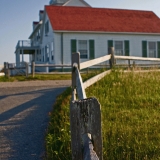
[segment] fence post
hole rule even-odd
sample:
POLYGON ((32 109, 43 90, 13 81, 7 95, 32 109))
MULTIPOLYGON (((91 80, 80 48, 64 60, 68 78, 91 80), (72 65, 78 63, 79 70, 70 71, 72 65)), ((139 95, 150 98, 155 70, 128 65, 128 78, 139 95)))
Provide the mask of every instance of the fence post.
POLYGON ((6 73, 7 65, 6 67, 7 63, 8 62, 4 62, 4 70, 5 76, 7 76, 6 73))
POLYGON ((28 77, 28 64, 29 63, 25 62, 26 72, 26 77, 28 77))
POLYGON ((72 158, 72 160, 102 160, 102 142, 101 123, 101 114, 100 105, 97 99, 95 98, 87 98, 87 99, 72 101, 71 104, 70 109, 71 137, 72 158), (92 139, 94 143, 92 145, 92 139))
POLYGON ((135 69, 135 61, 133 61, 133 69, 135 69))
POLYGON ((4 62, 4 69, 5 77, 8 77, 9 79, 10 75, 9 64, 8 62, 4 62))
MULTIPOLYGON (((8 65, 8 69, 7 69, 7 77, 10 78, 10 70, 8 65)), ((8 64, 9 65, 9 64, 8 64)))
POLYGON ((32 61, 32 77, 36 76, 35 75, 35 63, 36 62, 32 61))
POLYGON ((130 60, 128 60, 128 65, 130 70, 130 60))
POLYGON ((114 47, 109 47, 108 50, 108 54, 111 54, 111 59, 109 60, 110 66, 110 68, 113 68, 115 64, 114 50, 114 47))
POLYGON ((10 78, 10 76, 9 63, 8 62, 4 62, 5 74, 6 77, 10 78))
POLYGON ((79 69, 80 67, 80 53, 79 52, 77 53, 72 53, 72 65, 71 63, 72 67, 72 90, 73 88, 73 91, 76 86, 76 72, 75 74, 73 65, 75 62, 78 66, 79 69))

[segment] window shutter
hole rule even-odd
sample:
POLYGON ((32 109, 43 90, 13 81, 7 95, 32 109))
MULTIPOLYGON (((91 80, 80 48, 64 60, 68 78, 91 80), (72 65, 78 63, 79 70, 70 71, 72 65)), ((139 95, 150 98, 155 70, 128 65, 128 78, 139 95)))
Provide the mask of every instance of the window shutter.
POLYGON ((142 41, 142 57, 147 57, 147 41, 142 41))
POLYGON ((126 40, 124 42, 125 55, 125 56, 129 56, 130 50, 129 42, 130 41, 126 40))
POLYGON ((160 42, 157 42, 157 47, 158 51, 157 52, 158 58, 160 58, 160 42))
POLYGON ((113 47, 113 40, 108 40, 108 48, 111 47, 113 47))
POLYGON ((89 40, 89 55, 90 59, 94 59, 95 57, 94 44, 94 40, 89 40))
POLYGON ((73 40, 72 38, 71 43, 71 54, 75 52, 77 52, 77 47, 76 40, 73 40))

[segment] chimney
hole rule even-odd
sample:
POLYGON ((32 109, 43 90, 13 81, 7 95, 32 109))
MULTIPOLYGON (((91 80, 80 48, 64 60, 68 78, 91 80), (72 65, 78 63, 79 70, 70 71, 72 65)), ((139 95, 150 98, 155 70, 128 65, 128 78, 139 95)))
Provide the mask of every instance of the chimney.
POLYGON ((33 32, 39 22, 37 22, 33 21, 33 32))
POLYGON ((43 20, 44 11, 42 10, 40 10, 39 13, 39 21, 43 20))

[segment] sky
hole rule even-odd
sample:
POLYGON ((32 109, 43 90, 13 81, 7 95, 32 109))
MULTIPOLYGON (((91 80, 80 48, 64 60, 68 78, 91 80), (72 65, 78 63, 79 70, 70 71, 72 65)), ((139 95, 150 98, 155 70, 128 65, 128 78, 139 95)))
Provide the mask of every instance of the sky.
MULTIPOLYGON (((18 40, 27 40, 30 35, 32 31, 32 22, 34 21, 38 21, 39 19, 39 10, 43 10, 44 9, 44 5, 48 5, 49 4, 49 0, 0 0, 0 65, 4 63, 4 62, 15 63, 15 48, 17 44, 18 40)), ((159 8, 160 4, 160 0, 87 0, 85 1, 93 7, 100 8, 111 8, 126 9, 143 10, 147 10, 152 11, 160 17, 160 10, 159 8)), ((24 57, 24 61, 28 61, 28 57, 24 57)))

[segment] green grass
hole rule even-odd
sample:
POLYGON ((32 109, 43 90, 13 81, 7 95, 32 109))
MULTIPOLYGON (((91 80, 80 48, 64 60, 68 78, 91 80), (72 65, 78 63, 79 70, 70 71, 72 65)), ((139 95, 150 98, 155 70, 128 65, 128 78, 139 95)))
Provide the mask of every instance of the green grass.
MULTIPOLYGON (((23 81, 39 80, 70 80, 71 78, 71 74, 36 74, 33 78, 30 74, 28 77, 24 76, 12 76, 9 78, 8 78, 4 76, 0 76, 0 82, 8 82, 23 81)), ((103 72, 100 70, 95 70, 90 73, 89 74, 85 73, 82 74, 82 78, 85 80, 91 77, 92 77, 98 73, 103 72)))
POLYGON ((71 158, 71 150, 70 146, 71 142, 70 133, 69 112, 69 105, 71 98, 71 88, 68 88, 64 93, 57 97, 56 102, 53 107, 53 111, 50 114, 50 121, 46 137, 46 152, 47 154, 46 159, 49 160, 70 160, 71 158))
POLYGON ((71 75, 69 74, 55 74, 49 75, 45 74, 47 75, 43 74, 36 74, 33 78, 30 74, 28 77, 24 76, 12 76, 9 78, 8 78, 4 76, 0 76, 0 82, 8 82, 23 81, 38 80, 67 80, 71 79, 71 75))
POLYGON ((87 90, 87 96, 93 96, 97 97, 101 104, 102 108, 102 120, 103 142, 103 149, 104 159, 125 159, 129 160, 136 159, 136 160, 145 159, 153 160, 160 159, 160 80, 160 73, 157 72, 153 73, 128 73, 128 74, 118 71, 114 71, 109 75, 99 82, 95 84, 87 90))
MULTIPOLYGON (((160 80, 160 72, 140 73, 125 73, 114 70, 113 72, 86 90, 87 97, 91 97, 93 96, 97 98, 101 104, 102 116, 103 147, 103 160, 108 160, 156 160, 160 159, 160 80)), ((51 121, 49 125, 49 131, 46 137, 46 144, 48 159, 61 160, 67 160, 71 159, 70 137, 69 118, 69 111, 70 97, 71 91, 69 88, 64 94, 59 97, 57 101, 51 114, 51 121)))

